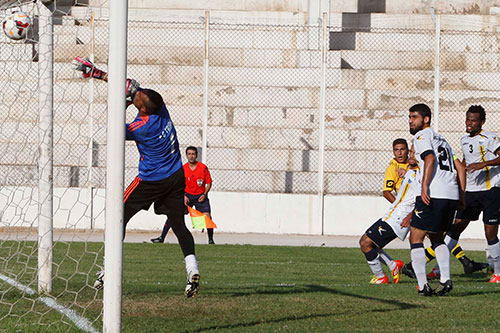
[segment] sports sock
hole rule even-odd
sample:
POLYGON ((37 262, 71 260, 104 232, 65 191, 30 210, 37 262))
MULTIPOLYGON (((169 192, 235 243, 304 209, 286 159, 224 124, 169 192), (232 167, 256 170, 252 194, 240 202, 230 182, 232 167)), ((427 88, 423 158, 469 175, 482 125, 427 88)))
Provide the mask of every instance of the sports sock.
POLYGON ((445 244, 440 242, 441 243, 435 243, 432 245, 436 254, 436 258, 439 266, 440 272, 440 282, 444 283, 445 282, 450 279, 450 253, 448 248, 445 244))
POLYGON ((494 272, 495 275, 500 275, 500 243, 498 237, 494 237, 496 238, 492 240, 488 240, 489 250, 490 248, 490 254, 493 262, 494 272))
POLYGON ((465 253, 461 247, 460 244, 456 243, 458 244, 453 248, 451 252, 457 259, 466 258, 465 253))
POLYGON ((486 250, 485 248, 486 255, 486 259, 489 266, 492 267, 494 266, 493 259, 492 259, 489 246, 487 244, 486 250))
POLYGON ((452 252, 452 251, 458 243, 458 240, 452 238, 448 235, 446 235, 444 239, 444 241, 450 252, 452 252))
POLYGON ((426 268, 426 262, 427 262, 424 248, 423 243, 415 243, 411 245, 411 254, 412 266, 418 281, 419 290, 423 290, 426 283, 427 285, 426 268))
POLYGON ((192 254, 185 257, 185 261, 186 271, 189 277, 190 277, 194 274, 199 274, 198 265, 196 257, 194 254, 192 254))
POLYGON ((429 247, 425 249, 426 262, 429 262, 435 259, 435 254, 434 249, 431 248, 433 247, 429 247))
POLYGON ((374 249, 372 249, 372 250, 365 254, 366 259, 369 266, 373 273, 376 277, 381 278, 385 275, 383 271, 382 266, 380 262, 380 256, 378 252, 374 249))
POLYGON ((168 222, 168 219, 167 219, 164 225, 161 236, 159 236, 163 239, 165 239, 168 232, 170 228, 170 226, 168 222))
POLYGON ((378 253, 380 257, 380 260, 388 266, 390 270, 393 270, 396 266, 396 264, 390 255, 387 254, 383 249, 377 248, 376 250, 378 253))

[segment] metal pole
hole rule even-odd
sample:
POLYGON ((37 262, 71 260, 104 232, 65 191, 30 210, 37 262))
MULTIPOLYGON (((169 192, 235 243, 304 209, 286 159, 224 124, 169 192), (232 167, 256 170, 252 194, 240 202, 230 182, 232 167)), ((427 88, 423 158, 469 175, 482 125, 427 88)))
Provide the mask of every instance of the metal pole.
POLYGON ((39 152, 38 171, 39 175, 38 194, 39 207, 38 226, 38 291, 41 293, 50 293, 52 288, 52 260, 53 256, 52 252, 53 238, 53 3, 47 7, 39 2, 37 3, 39 14, 39 45, 38 49, 39 59, 39 128, 38 132, 39 138, 39 152))
MULTIPOLYGON (((88 184, 90 216, 90 229, 93 229, 93 188, 94 190, 93 181, 93 175, 92 171, 93 163, 93 143, 94 145, 93 137, 94 133, 93 132, 94 105, 94 80, 92 77, 89 81, 89 120, 88 124, 89 142, 88 170, 88 184)), ((94 63, 94 31, 95 33, 94 24, 94 12, 95 11, 91 10, 90 21, 90 34, 91 32, 89 58, 92 63, 94 63)))
POLYGON ((319 112, 319 139, 318 184, 319 214, 321 226, 321 234, 324 235, 324 166, 325 144, 325 115, 326 79, 327 48, 327 13, 323 11, 322 18, 322 35, 321 50, 322 54, 321 67, 319 112))
POLYGON ((440 131, 439 130, 439 108, 440 86, 440 15, 435 15, 435 11, 434 8, 430 8, 430 12, 434 23, 435 28, 435 32, 434 65, 434 104, 433 127, 436 132, 440 131))
POLYGON ((208 124, 208 87, 209 65, 209 30, 210 12, 205 10, 205 15, 204 20, 205 26, 204 33, 205 31, 204 40, 204 67, 203 96, 203 103, 202 110, 203 114, 202 133, 202 163, 206 164, 207 152, 207 146, 208 124))
POLYGON ((106 191, 105 252, 104 266, 105 270, 105 282, 103 300, 103 332, 121 332, 122 273, 123 245, 123 198, 125 131, 125 91, 127 48, 127 27, 128 1, 111 0, 109 4, 109 45, 108 78, 107 154, 106 191))

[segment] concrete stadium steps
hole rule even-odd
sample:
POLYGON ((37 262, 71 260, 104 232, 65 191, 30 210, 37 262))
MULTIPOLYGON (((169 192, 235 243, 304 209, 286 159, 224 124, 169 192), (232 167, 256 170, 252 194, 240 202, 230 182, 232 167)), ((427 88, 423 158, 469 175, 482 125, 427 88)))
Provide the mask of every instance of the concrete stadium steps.
MULTIPOLYGON (((225 88, 231 93, 237 90, 247 89, 277 89, 283 87, 291 92, 301 89, 319 89, 319 68, 278 68, 210 67, 209 80, 211 92, 219 97, 223 96, 225 88)), ((434 89, 432 64, 427 62, 425 70, 413 69, 379 69, 373 68, 346 70, 330 68, 327 73, 327 87, 332 88, 361 89, 368 87, 391 90, 405 90, 409 89, 430 90, 434 89)), ((483 57, 472 54, 468 59, 461 59, 459 64, 446 57, 442 62, 441 90, 496 90, 496 83, 500 75, 497 70, 500 66, 500 57, 487 54, 483 57), (477 69, 477 71, 467 70, 457 70, 461 65, 465 69, 477 69)), ((146 65, 137 65, 131 64, 128 68, 128 76, 136 78, 144 87, 151 86, 163 91, 172 91, 179 90, 194 91, 198 99, 201 92, 203 73, 201 67, 192 66, 146 65)), ((36 63, 5 61, 0 69, 0 85, 12 90, 34 96, 38 80, 36 63)), ((74 100, 88 95, 89 81, 80 78, 69 62, 54 63, 54 71, 56 82, 55 90, 72 91, 70 98, 74 100)), ((107 93, 107 84, 98 80, 94 82, 96 97, 107 93)), ((350 53, 358 60, 360 53, 350 53)), ((104 68, 105 64, 96 64, 104 68)), ((384 58, 384 63, 389 61, 384 58)), ((181 91, 178 96, 183 96, 181 91)))
MULTIPOLYGON (((270 130, 300 130, 306 133, 315 133, 319 127, 318 108, 306 108, 236 107, 232 108, 224 106, 217 107, 209 106, 209 113, 208 124, 211 131, 217 132, 222 128, 227 133, 235 135, 244 129, 263 131, 270 130)), ((382 125, 391 128, 397 128, 407 120, 407 109, 417 101, 417 97, 385 95, 379 103, 389 103, 394 99, 393 109, 388 105, 384 108, 375 109, 353 108, 349 109, 341 108, 328 108, 326 114, 326 121, 325 125, 327 129, 364 130, 369 131, 378 130, 382 125)), ((466 98, 453 102, 443 99, 440 114, 443 128, 462 128, 465 110, 472 104, 481 104, 485 106, 492 123, 496 123, 500 114, 498 107, 500 101, 493 92, 491 96, 481 97, 485 92, 478 92, 477 97, 466 98)), ((88 105, 84 104, 60 104, 58 108, 54 113, 55 118, 54 133, 55 138, 69 138, 80 136, 86 139, 88 135, 88 105)), ((14 113, 14 108, 8 109, 0 108, 0 117, 2 132, 1 136, 13 142, 23 142, 30 134, 34 141, 38 138, 32 134, 37 129, 38 114, 30 111, 14 113)), ((173 105, 168 108, 177 129, 193 140, 198 140, 201 129, 202 111, 201 106, 195 107, 173 105)), ((105 139, 106 123, 106 104, 95 104, 93 127, 95 139, 98 143, 105 139)), ((127 121, 131 122, 136 115, 134 107, 129 107, 127 114, 127 121)), ((428 100, 421 94, 419 100, 432 105, 433 101, 431 96, 428 100)))
MULTIPOLYGON (((237 170, 211 169, 212 178, 216 180, 213 189, 220 191, 282 192, 299 193, 316 193, 318 177, 317 172, 281 171, 237 170)), ((352 174, 348 173, 327 173, 325 175, 325 192, 333 194, 347 194, 352 193, 379 194, 378 188, 380 184, 380 175, 375 173, 352 174), (375 187, 377 191, 373 192, 375 187)), ((0 165, 0 173, 9 176, 0 178, 0 183, 4 186, 37 186, 38 182, 37 166, 31 165, 0 165)), ((88 187, 88 168, 82 167, 54 166, 54 187, 88 187)), ((105 187, 105 167, 94 167, 92 171, 92 183, 98 187, 105 187)), ((137 174, 137 166, 125 168, 125 185, 130 184, 137 174)))
MULTIPOLYGON (((282 142, 272 146, 261 147, 257 144, 247 147, 237 142, 240 138, 234 137, 234 144, 227 146, 218 146, 216 141, 209 141, 207 163, 214 169, 232 169, 236 170, 305 171, 317 170, 318 152, 316 142, 307 143, 307 140, 282 142)), ((351 171, 368 172, 375 170, 384 170, 390 157, 389 153, 380 149, 384 144, 390 146, 394 137, 406 137, 407 131, 395 133, 391 136, 375 133, 371 140, 362 143, 363 134, 354 132, 350 138, 342 137, 342 133, 333 133, 328 131, 327 136, 326 155, 328 159, 325 165, 325 170, 333 172, 347 172, 351 171), (354 166, 348 162, 352 160, 361 161, 354 166), (362 152, 357 146, 367 146, 362 152)), ((62 166, 87 167, 90 153, 88 143, 80 143, 60 141, 54 144, 54 165, 62 166)), ((30 165, 36 163, 39 144, 35 142, 2 142, 0 164, 5 165, 18 165, 25 164, 30 165)), ((106 152, 106 143, 94 144, 93 167, 105 167, 107 159, 106 152)), ((137 167, 139 156, 134 142, 128 142, 125 147, 126 157, 125 163, 126 167, 137 167)), ((182 146, 197 144, 188 139, 188 135, 181 135, 180 140, 182 146)), ((279 136, 274 136, 274 140, 279 140, 279 136)))

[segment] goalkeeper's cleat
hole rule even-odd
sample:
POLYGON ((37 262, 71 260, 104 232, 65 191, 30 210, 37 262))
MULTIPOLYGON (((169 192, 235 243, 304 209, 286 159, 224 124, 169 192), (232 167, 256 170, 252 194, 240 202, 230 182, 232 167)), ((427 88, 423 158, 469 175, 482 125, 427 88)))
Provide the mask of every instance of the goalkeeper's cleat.
POLYGON ((431 272, 427 274, 427 279, 430 280, 438 279, 440 276, 440 271, 438 267, 437 266, 433 268, 431 272))
POLYGON ((497 275, 493 274, 489 281, 489 283, 500 283, 500 275, 497 275))
MULTIPOLYGON (((432 289, 428 283, 427 283, 423 286, 425 287, 421 290, 418 290, 418 297, 419 296, 434 296, 435 294, 434 290, 432 289)), ((418 289, 418 285, 417 288, 418 289)))
POLYGON ((415 274, 413 269, 412 264, 413 263, 409 262, 402 267, 401 272, 402 273, 407 276, 413 279, 416 279, 416 274, 415 274))
POLYGON ((200 274, 196 273, 189 278, 185 289, 185 293, 186 297, 190 298, 195 297, 198 292, 199 288, 200 274))
POLYGON ((401 260, 394 260, 396 266, 392 271, 393 284, 394 282, 395 284, 399 283, 401 276, 401 269, 403 268, 404 264, 401 260))
POLYGON ((156 238, 151 239, 151 242, 154 243, 164 243, 164 240, 161 236, 156 238))
POLYGON ((388 284, 388 278, 384 273, 384 276, 380 278, 376 276, 373 276, 373 277, 369 283, 372 284, 388 284))
POLYGON ((97 277, 95 282, 94 283, 94 288, 100 290, 98 289, 102 289, 104 285, 104 270, 103 270, 96 273, 97 277))
POLYGON ((484 263, 475 262, 474 260, 471 260, 465 256, 459 259, 463 266, 465 275, 466 274, 471 274, 475 272, 480 271, 488 267, 488 264, 484 263))
POLYGON ((451 280, 447 280, 447 281, 443 283, 441 281, 435 290, 436 295, 441 296, 451 292, 453 288, 452 286, 452 282, 451 280))

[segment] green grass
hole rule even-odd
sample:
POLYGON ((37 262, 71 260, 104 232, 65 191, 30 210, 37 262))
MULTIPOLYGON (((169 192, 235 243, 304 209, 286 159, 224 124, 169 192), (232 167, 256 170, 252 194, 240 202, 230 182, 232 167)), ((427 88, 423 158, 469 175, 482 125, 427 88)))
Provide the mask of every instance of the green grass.
MULTIPOLYGON (((199 296, 187 300, 183 295, 185 284, 184 260, 178 245, 160 244, 126 244, 124 248, 124 279, 123 283, 122 328, 124 332, 185 332, 218 331, 235 332, 262 331, 319 332, 342 331, 456 331, 460 332, 497 330, 500 322, 497 310, 500 304, 500 286, 487 283, 488 276, 484 273, 464 275, 461 265, 453 258, 451 264, 454 289, 449 296, 426 298, 417 296, 416 282, 403 276, 399 285, 368 286, 371 273, 359 249, 330 248, 217 245, 198 245, 197 250, 202 280, 199 296)), ((89 319, 98 330, 102 330, 102 293, 91 288, 97 263, 102 263, 102 244, 60 243, 55 247, 54 256, 56 264, 53 296, 57 294, 57 300, 89 319)), ((58 313, 35 301, 35 297, 24 295, 0 281, 0 331, 78 331, 75 327, 58 313)), ((36 289, 35 277, 36 256, 14 255, 6 250, 18 244, 5 242, 0 246, 1 274, 17 272, 20 281, 36 289)), ((409 250, 388 250, 390 254, 405 261, 409 260, 409 250)), ((468 251, 468 257, 484 262, 484 253, 468 251)), ((33 243, 24 243, 20 250, 33 254, 33 243)))

